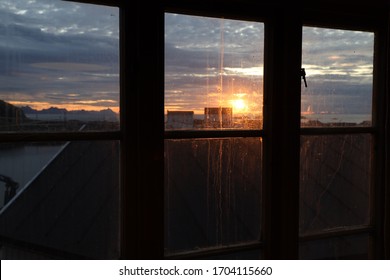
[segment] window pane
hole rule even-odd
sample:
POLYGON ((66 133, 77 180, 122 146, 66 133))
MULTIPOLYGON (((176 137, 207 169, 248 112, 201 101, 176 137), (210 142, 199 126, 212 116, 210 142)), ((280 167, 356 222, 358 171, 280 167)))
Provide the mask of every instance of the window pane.
POLYGON ((186 251, 193 251, 206 248, 216 248, 246 242, 259 241, 261 220, 262 142, 260 138, 230 138, 228 139, 177 140, 165 140, 165 202, 166 206, 165 217, 166 230, 165 235, 165 245, 167 254, 186 251))
POLYGON ((38 247, 51 248, 54 252, 35 252, 36 256, 44 254, 47 258, 58 258, 56 251, 83 256, 88 259, 114 259, 119 257, 119 141, 97 141, 89 142, 75 141, 64 143, 16 143, 1 144, 0 148, 2 155, 0 162, 0 169, 2 173, 0 177, 0 235, 10 239, 12 244, 0 243, 0 255, 5 259, 16 257, 29 258, 32 249, 24 243, 31 243, 32 248, 38 247))
POLYGON ((329 229, 361 225, 366 225, 370 223, 370 196, 371 178, 372 136, 367 134, 351 135, 315 136, 302 136, 301 141, 300 191, 300 233, 303 234, 323 232, 329 229))
POLYGON ((118 130, 119 121, 119 8, 76 3, 57 0, 50 1, 44 0, 2 1, 0 5, 1 22, 0 28, 0 131, 61 131, 78 130, 86 123, 89 130, 118 130))
POLYGON ((372 97, 373 75, 373 58, 374 34, 370 32, 362 32, 309 27, 303 27, 302 63, 307 75, 307 89, 302 82, 301 115, 301 126, 370 126, 372 121, 372 97))
POLYGON ((326 239, 303 242, 300 245, 300 259, 310 260, 311 259, 323 260, 330 259, 348 259, 352 260, 359 259, 369 259, 369 248, 371 237, 367 234, 360 234, 360 235, 329 238, 326 239))
POLYGON ((262 129, 263 85, 263 47, 264 27, 263 23, 203 17, 173 14, 167 13, 165 19, 165 129, 172 129, 258 129, 262 129))

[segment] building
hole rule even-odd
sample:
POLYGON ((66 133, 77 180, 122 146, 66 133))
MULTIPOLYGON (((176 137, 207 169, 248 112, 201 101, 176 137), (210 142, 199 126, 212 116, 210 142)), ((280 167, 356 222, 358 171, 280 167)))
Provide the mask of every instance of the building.
POLYGON ((204 124, 205 128, 229 128, 233 126, 233 111, 231 107, 206 107, 204 110, 204 124))
POLYGON ((168 110, 167 114, 167 118, 166 129, 190 129, 194 127, 194 112, 192 111, 170 111, 168 110))

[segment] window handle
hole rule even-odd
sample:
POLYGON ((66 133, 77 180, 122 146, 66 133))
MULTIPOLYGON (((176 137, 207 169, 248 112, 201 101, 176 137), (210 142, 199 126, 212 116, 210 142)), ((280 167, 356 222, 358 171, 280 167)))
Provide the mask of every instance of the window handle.
POLYGON ((304 81, 305 87, 307 87, 306 75, 305 68, 301 68, 301 76, 304 81))

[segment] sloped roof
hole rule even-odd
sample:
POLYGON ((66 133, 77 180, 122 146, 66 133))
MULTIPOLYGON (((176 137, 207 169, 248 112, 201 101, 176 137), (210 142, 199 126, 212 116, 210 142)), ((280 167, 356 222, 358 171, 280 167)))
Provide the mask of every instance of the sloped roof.
POLYGON ((70 142, 63 150, 43 171, 29 186, 10 202, 0 213, 0 235, 16 240, 84 256, 91 259, 108 259, 117 257, 119 242, 118 234, 119 192, 119 146, 117 142, 109 141, 97 141, 95 142, 70 142))

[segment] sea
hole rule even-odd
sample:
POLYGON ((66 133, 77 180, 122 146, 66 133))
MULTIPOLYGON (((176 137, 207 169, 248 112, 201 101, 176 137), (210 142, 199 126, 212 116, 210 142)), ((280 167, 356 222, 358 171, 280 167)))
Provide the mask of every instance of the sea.
POLYGON ((310 120, 315 121, 319 121, 325 124, 332 123, 349 123, 360 124, 366 122, 371 122, 372 118, 371 114, 338 114, 334 113, 326 114, 318 114, 314 113, 312 114, 308 114, 302 115, 302 122, 304 122, 310 120))

